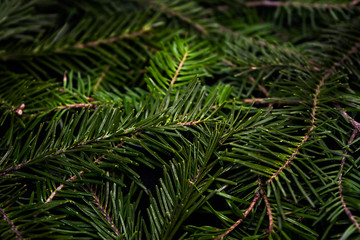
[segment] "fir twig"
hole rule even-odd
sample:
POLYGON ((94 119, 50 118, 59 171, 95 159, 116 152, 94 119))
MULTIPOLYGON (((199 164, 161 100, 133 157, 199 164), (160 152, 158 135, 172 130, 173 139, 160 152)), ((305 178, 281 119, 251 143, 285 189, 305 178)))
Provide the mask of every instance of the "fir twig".
POLYGON ((311 125, 309 129, 306 133, 303 139, 298 145, 288 160, 266 181, 266 184, 268 184, 282 172, 285 167, 289 166, 298 153, 303 144, 307 141, 310 136, 311 132, 315 129, 316 111, 318 103, 318 97, 326 79, 332 75, 336 70, 336 68, 342 66, 343 63, 348 59, 350 55, 356 53, 358 49, 360 46, 360 42, 357 42, 343 57, 340 61, 336 62, 323 76, 316 88, 315 94, 313 100, 313 106, 311 112, 311 119, 310 121, 311 125))
POLYGON ((142 35, 148 32, 153 29, 151 27, 147 27, 147 28, 139 30, 139 31, 131 33, 125 33, 119 36, 111 38, 99 40, 91 42, 85 43, 81 43, 71 46, 71 45, 64 47, 57 48, 55 51, 58 52, 62 52, 69 49, 82 49, 87 48, 96 47, 101 44, 109 44, 113 43, 117 41, 120 41, 124 39, 134 38, 142 35))
MULTIPOLYGON (((47 203, 53 200, 53 199, 58 192, 61 191, 64 186, 64 184, 60 184, 51 194, 47 199, 45 202, 46 203, 47 203)), ((101 157, 95 159, 94 162, 94 163, 98 163, 107 156, 103 155, 99 156, 101 157)), ((73 181, 77 179, 77 175, 73 175, 73 176, 67 179, 66 181, 69 182, 73 181)), ((121 147, 124 143, 125 142, 121 142, 121 143, 115 146, 115 148, 117 148, 121 147)), ((78 173, 79 176, 83 174, 85 172, 81 170, 78 173)), ((115 150, 109 150, 110 153, 114 151, 115 150)))
POLYGON ((272 212, 270 204, 267 198, 266 194, 263 190, 261 186, 261 179, 259 178, 258 180, 258 184, 260 192, 261 195, 263 199, 267 210, 267 214, 269 219, 269 224, 268 233, 270 234, 273 230, 273 225, 274 227, 272 212))
POLYGON ((215 238, 215 240, 219 240, 224 238, 226 236, 238 226, 247 216, 254 207, 257 202, 258 201, 260 197, 260 193, 258 192, 257 192, 250 205, 246 211, 244 213, 244 218, 241 218, 234 224, 224 233, 215 238))
POLYGON ((149 4, 156 8, 159 8, 166 13, 172 16, 177 17, 183 21, 186 22, 205 35, 208 35, 208 33, 204 27, 197 23, 195 23, 189 18, 185 16, 178 12, 176 12, 170 9, 164 5, 158 3, 153 1, 149 1, 149 4))
MULTIPOLYGON (((343 207, 346 214, 357 229, 360 234, 360 226, 349 208, 348 208, 344 198, 344 196, 342 192, 343 190, 342 182, 344 170, 345 163, 346 157, 347 156, 343 156, 341 162, 340 169, 340 173, 338 181, 338 189, 341 202, 342 206, 343 207)), ((358 133, 359 132, 357 128, 355 128, 349 140, 348 141, 348 145, 352 143, 354 141, 355 137, 358 133)), ((345 148, 344 153, 344 155, 346 155, 348 152, 345 148)))
MULTIPOLYGON (((269 94, 267 90, 262 85, 258 83, 257 85, 260 91, 261 91, 267 98, 269 94)), ((253 77, 249 75, 248 77, 251 82, 256 83, 256 81, 253 77)))
POLYGON ((287 2, 273 1, 258 1, 246 2, 246 6, 249 7, 292 7, 290 6, 297 7, 315 8, 330 9, 334 9, 345 8, 352 9, 358 2, 358 0, 355 0, 348 4, 334 4, 314 3, 295 2, 285 1, 287 2))
POLYGON ((176 72, 171 81, 171 86, 173 86, 183 66, 184 62, 185 62, 188 55, 188 51, 185 51, 184 55, 176 71, 176 72))
POLYGON ((103 206, 102 205, 99 198, 96 193, 91 187, 88 183, 87 185, 89 190, 93 196, 95 204, 102 214, 106 221, 110 225, 117 237, 118 237, 122 234, 120 232, 115 225, 111 218, 107 212, 105 207, 103 206))
POLYGON ((4 215, 3 216, 3 219, 11 226, 10 228, 13 233, 15 233, 17 239, 22 240, 24 240, 24 237, 22 237, 21 233, 17 228, 13 222, 5 212, 4 209, 0 208, 0 214, 4 215))
POLYGON ((360 123, 356 121, 343 110, 341 110, 341 106, 340 105, 336 103, 335 106, 338 109, 340 109, 340 113, 346 117, 350 122, 355 129, 360 132, 360 123))

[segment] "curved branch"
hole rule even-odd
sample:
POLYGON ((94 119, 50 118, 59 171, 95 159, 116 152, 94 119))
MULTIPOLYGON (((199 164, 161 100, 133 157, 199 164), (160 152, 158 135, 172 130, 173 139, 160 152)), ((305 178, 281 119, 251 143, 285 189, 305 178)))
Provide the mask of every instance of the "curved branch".
POLYGON ((215 240, 220 240, 222 239, 237 227, 247 216, 254 207, 257 202, 258 201, 260 197, 260 193, 258 192, 257 192, 249 207, 245 212, 243 215, 244 215, 244 218, 241 218, 234 224, 224 233, 215 238, 215 240))
POLYGON ((311 133, 316 127, 315 123, 316 117, 316 111, 318 103, 319 102, 318 97, 326 79, 332 75, 336 71, 337 67, 340 67, 349 58, 351 54, 357 53, 357 52, 360 47, 360 42, 357 42, 342 58, 342 59, 334 64, 323 76, 321 80, 317 86, 316 89, 313 100, 313 106, 311 110, 311 121, 310 119, 311 124, 309 129, 304 136, 303 140, 301 141, 295 150, 289 158, 266 182, 267 185, 282 172, 284 168, 288 166, 293 160, 299 152, 299 150, 302 146, 308 139, 309 138, 311 133))
MULTIPOLYGON (((359 224, 350 210, 347 206, 345 200, 344 201, 344 196, 342 192, 343 188, 341 184, 342 184, 343 175, 345 162, 346 157, 344 156, 343 155, 341 162, 339 179, 338 180, 339 187, 338 187, 340 199, 342 206, 343 207, 345 212, 351 221, 357 229, 360 234, 360 226, 359 224)), ((358 129, 355 128, 349 140, 348 139, 348 144, 352 143, 355 138, 356 134, 359 132, 358 129)), ((345 155, 349 152, 345 149, 344 152, 345 155)))

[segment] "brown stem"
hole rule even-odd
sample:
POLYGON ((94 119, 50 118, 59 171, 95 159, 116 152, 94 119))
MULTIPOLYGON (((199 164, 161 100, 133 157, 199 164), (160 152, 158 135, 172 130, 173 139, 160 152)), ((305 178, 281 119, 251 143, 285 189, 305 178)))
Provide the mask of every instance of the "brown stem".
MULTIPOLYGON (((359 224, 350 210, 347 206, 345 200, 344 201, 344 196, 342 192, 343 190, 342 183, 344 168, 346 158, 347 157, 343 156, 341 162, 339 179, 338 180, 339 187, 338 187, 340 199, 345 212, 351 221, 357 229, 360 234, 360 226, 359 224)), ((348 139, 348 144, 352 143, 354 140, 356 135, 359 131, 355 128, 349 140, 348 139)), ((348 152, 345 148, 344 153, 345 156, 348 152)))
POLYGON ((82 103, 80 104, 72 104, 60 106, 57 107, 56 110, 59 109, 63 109, 78 108, 83 108, 92 107, 96 108, 98 105, 90 103, 82 103))
POLYGON ((269 103, 274 104, 278 104, 285 105, 283 104, 290 105, 298 105, 303 102, 305 101, 301 100, 296 100, 298 99, 290 100, 278 100, 275 98, 248 98, 250 99, 246 99, 240 100, 244 103, 249 103, 264 104, 268 104, 269 103))
POLYGON ((269 220, 269 226, 268 233, 271 233, 273 230, 273 225, 274 227, 272 212, 271 207, 268 200, 266 195, 261 186, 261 180, 259 177, 258 181, 258 185, 260 190, 260 193, 265 203, 269 220))
POLYGON ((178 67, 176 72, 171 81, 171 86, 173 86, 183 66, 184 62, 185 62, 188 55, 188 53, 186 50, 185 53, 178 67))
POLYGON ((11 231, 15 234, 17 239, 21 240, 25 240, 24 239, 21 235, 20 231, 17 228, 13 222, 5 212, 4 209, 0 208, 0 214, 4 215, 3 216, 4 221, 6 221, 11 227, 11 231))
MULTIPOLYGON (((349 119, 350 122, 355 129, 360 132, 360 123, 356 121, 343 110, 340 110, 340 113, 344 115, 347 119, 349 119)), ((335 106, 336 108, 341 109, 341 106, 340 105, 336 103, 335 106)))
POLYGON ((331 9, 346 8, 351 9, 356 5, 358 1, 353 1, 352 3, 348 4, 328 4, 312 3, 292 2, 269 1, 268 1, 255 1, 251 2, 247 2, 246 5, 248 7, 284 7, 282 6, 289 7, 291 6, 298 7, 314 8, 331 9))
POLYGON ((192 122, 178 123, 174 125, 180 125, 184 126, 195 125, 199 123, 199 121, 192 121, 192 122))
MULTIPOLYGON (((47 203, 53 200, 53 199, 58 192, 61 191, 64 186, 64 184, 60 184, 51 194, 46 200, 44 203, 47 203)), ((66 181, 69 182, 73 181, 77 179, 77 175, 73 175, 73 176, 67 179, 66 181)), ((81 175, 85 172, 83 171, 81 171, 77 174, 80 175, 81 175)))
POLYGON ((336 70, 336 68, 342 66, 343 63, 349 58, 351 54, 356 53, 358 49, 360 46, 360 42, 358 42, 345 54, 341 60, 337 62, 326 72, 325 73, 316 88, 315 94, 313 100, 313 106, 311 112, 311 125, 309 129, 306 133, 303 139, 289 158, 266 182, 267 185, 283 171, 285 167, 289 166, 293 159, 295 158, 303 144, 307 141, 310 136, 311 132, 316 128, 315 124, 316 116, 316 111, 318 103, 318 97, 320 93, 321 89, 324 84, 326 79, 332 75, 336 70))
POLYGON ((9 172, 17 170, 28 164, 31 161, 29 160, 28 160, 24 162, 16 165, 12 167, 10 167, 4 170, 0 173, 0 177, 1 176, 8 174, 9 172))
POLYGON ((254 207, 257 202, 258 201, 260 197, 260 193, 258 192, 257 192, 249 207, 245 212, 243 215, 244 215, 244 218, 241 218, 234 224, 224 233, 215 238, 215 240, 219 240, 222 239, 237 227, 247 216, 254 207))
POLYGON ((94 201, 97 207, 100 211, 105 219, 109 224, 115 233, 118 238, 121 234, 119 230, 116 227, 114 223, 111 218, 107 212, 105 207, 101 205, 100 199, 99 198, 96 194, 94 190, 88 185, 89 190, 92 194, 94 199, 94 201))
MULTIPOLYGON (((51 194, 47 200, 44 202, 47 203, 53 200, 53 199, 58 192, 61 191, 64 186, 64 184, 60 184, 51 194)), ((98 158, 94 160, 94 163, 98 163, 102 161, 101 160, 105 158, 105 155, 103 155, 98 158)), ((69 182, 73 181, 77 179, 77 175, 73 175, 73 176, 67 179, 66 181, 69 182)), ((124 143, 122 141, 121 143, 115 146, 115 148, 117 148, 121 147, 124 143)), ((81 171, 77 174, 80 175, 81 175, 85 172, 83 171, 81 171)), ((110 153, 114 151, 115 150, 109 150, 110 153)))
MULTIPOLYGON (((258 83, 257 85, 260 91, 261 91, 267 98, 269 94, 267 90, 262 85, 258 83)), ((249 75, 248 78, 249 78, 251 82, 256 83, 256 81, 253 77, 249 75)))
POLYGON ((119 36, 111 38, 94 41, 93 42, 83 43, 77 44, 73 46, 69 46, 63 47, 56 49, 56 52, 61 52, 68 49, 81 49, 86 48, 95 47, 101 44, 108 44, 125 39, 138 37, 151 30, 151 27, 149 27, 136 32, 130 33, 125 33, 119 36))

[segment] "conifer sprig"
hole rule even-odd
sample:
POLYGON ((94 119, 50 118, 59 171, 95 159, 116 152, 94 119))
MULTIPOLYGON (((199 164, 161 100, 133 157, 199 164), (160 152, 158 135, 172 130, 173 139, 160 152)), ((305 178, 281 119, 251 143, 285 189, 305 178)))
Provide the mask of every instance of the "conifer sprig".
POLYGON ((55 239, 304 239, 354 239, 360 234, 359 219, 360 179, 358 151, 359 147, 360 35, 359 1, 322 1, 314 3, 305 0, 287 1, 160 1, 156 0, 64 2, 53 1, 0 0, 0 239, 44 239, 50 236, 55 239))

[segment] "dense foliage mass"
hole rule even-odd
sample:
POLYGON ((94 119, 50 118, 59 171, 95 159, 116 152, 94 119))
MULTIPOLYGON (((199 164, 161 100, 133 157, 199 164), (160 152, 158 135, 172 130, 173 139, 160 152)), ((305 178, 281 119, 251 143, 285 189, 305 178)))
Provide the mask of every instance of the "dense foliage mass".
POLYGON ((358 239, 360 232, 359 112, 360 108, 360 1, 320 1, 298 0, 294 1, 194 0, 71 1, 47 0, 0 0, 0 239, 303 239, 358 239))

